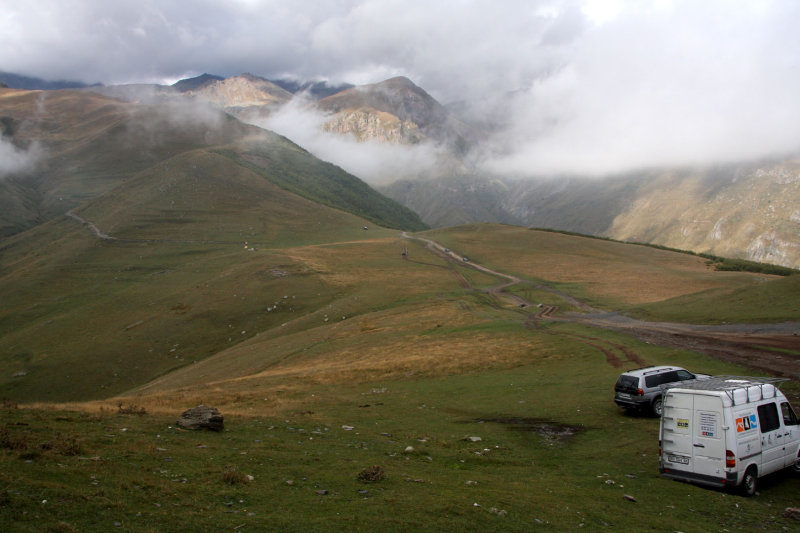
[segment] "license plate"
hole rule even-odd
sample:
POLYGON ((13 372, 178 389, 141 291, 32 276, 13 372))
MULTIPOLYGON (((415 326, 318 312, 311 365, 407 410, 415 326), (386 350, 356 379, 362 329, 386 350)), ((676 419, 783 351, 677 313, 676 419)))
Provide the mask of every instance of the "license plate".
POLYGON ((671 463, 689 464, 689 457, 682 456, 668 455, 668 461, 673 462, 671 463))
POLYGON ((625 399, 629 399, 631 398, 630 394, 624 393, 617 393, 618 398, 625 399))

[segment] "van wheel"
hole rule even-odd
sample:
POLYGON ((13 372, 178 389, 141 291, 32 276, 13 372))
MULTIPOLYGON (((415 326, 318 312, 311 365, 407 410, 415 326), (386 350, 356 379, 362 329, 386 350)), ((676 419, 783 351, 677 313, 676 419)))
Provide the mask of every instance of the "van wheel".
POLYGON ((662 413, 663 407, 663 402, 661 397, 657 397, 653 402, 652 405, 652 411, 655 416, 660 417, 662 413))
POLYGON ((749 467, 745 473, 740 487, 741 491, 744 496, 751 496, 755 495, 757 486, 757 470, 753 467, 749 467))

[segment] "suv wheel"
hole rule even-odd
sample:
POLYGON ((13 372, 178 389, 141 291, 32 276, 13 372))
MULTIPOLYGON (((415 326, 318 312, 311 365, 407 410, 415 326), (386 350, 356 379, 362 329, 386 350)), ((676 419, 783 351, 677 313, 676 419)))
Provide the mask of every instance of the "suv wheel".
POLYGON ((660 417, 662 413, 663 407, 662 397, 658 397, 653 401, 652 406, 652 411, 655 416, 660 417))

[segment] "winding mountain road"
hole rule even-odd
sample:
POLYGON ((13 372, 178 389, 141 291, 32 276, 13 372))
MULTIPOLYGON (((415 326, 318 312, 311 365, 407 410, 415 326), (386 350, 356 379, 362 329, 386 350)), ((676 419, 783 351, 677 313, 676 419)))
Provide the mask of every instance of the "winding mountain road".
MULTIPOLYGON (((467 260, 461 255, 428 238, 409 235, 404 232, 403 237, 420 241, 436 254, 505 280, 499 285, 483 290, 487 294, 518 306, 523 310, 535 308, 536 312, 526 311, 526 327, 535 328, 543 321, 554 321, 578 323, 600 328, 622 332, 648 343, 698 352, 767 373, 800 381, 800 358, 796 355, 800 350, 800 322, 788 322, 773 324, 731 324, 718 326, 660 322, 650 322, 633 319, 617 313, 598 310, 562 292, 540 284, 536 288, 554 293, 582 311, 552 315, 558 308, 533 303, 518 295, 505 292, 507 288, 526 281, 516 276, 494 270, 467 260)), ((602 339, 563 333, 583 343, 603 352, 609 364, 619 368, 629 363, 645 366, 646 362, 631 348, 602 339)))
MULTIPOLYGON (((600 328, 623 332, 648 343, 705 353, 714 357, 775 375, 800 381, 800 358, 796 354, 800 349, 800 322, 787 322, 776 324, 732 324, 720 326, 640 321, 617 313, 598 310, 563 292, 543 284, 536 284, 535 288, 553 293, 583 311, 553 315, 558 307, 532 303, 519 295, 505 292, 510 286, 528 282, 518 277, 480 265, 428 238, 410 235, 403 231, 402 237, 425 243, 427 248, 442 257, 504 280, 501 284, 481 290, 492 297, 516 305, 525 315, 525 326, 531 329, 539 328, 542 321, 556 321, 578 323, 600 328)), ((605 339, 571 333, 559 333, 603 352, 608 363, 618 368, 628 365, 646 366, 646 362, 631 348, 605 339)), ((96 238, 106 241, 133 242, 192 243, 182 240, 120 239, 103 232, 96 224, 81 217, 70 210, 65 215, 87 227, 96 238)), ((455 269, 451 269, 463 287, 478 290, 471 286, 468 280, 455 269)), ((197 241, 206 244, 242 244, 234 241, 197 241)), ((438 267, 443 265, 422 263, 438 267)))

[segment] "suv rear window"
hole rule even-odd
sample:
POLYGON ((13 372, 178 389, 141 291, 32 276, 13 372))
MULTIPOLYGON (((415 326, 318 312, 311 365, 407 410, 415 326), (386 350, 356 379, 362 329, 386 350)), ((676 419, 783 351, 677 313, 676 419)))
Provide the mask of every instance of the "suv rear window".
POLYGON ((633 376, 625 375, 620 375, 615 385, 615 389, 624 391, 627 390, 632 390, 634 391, 638 389, 638 378, 633 376))

